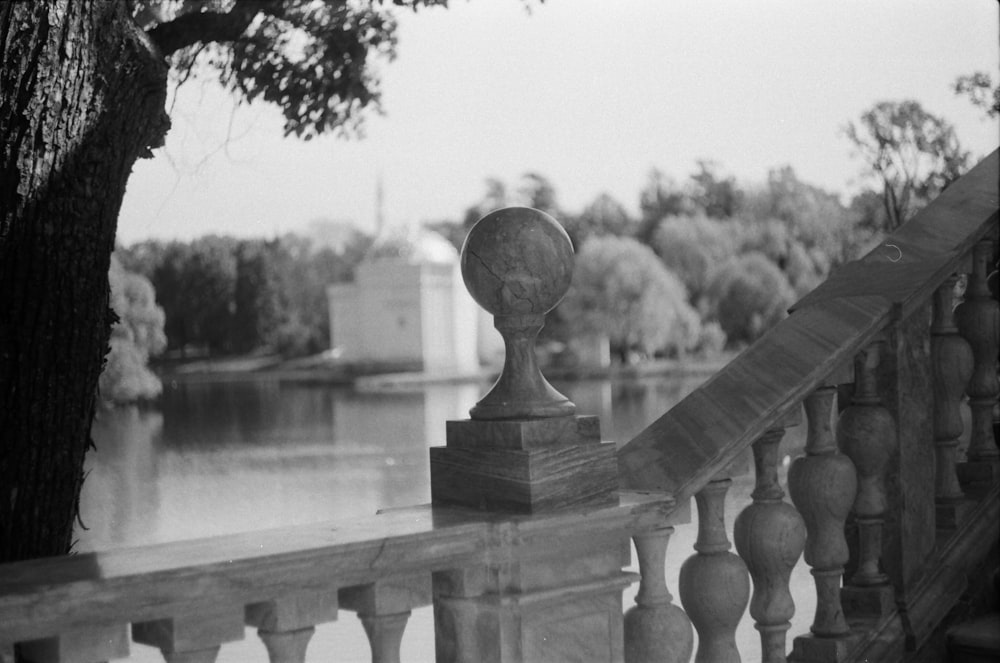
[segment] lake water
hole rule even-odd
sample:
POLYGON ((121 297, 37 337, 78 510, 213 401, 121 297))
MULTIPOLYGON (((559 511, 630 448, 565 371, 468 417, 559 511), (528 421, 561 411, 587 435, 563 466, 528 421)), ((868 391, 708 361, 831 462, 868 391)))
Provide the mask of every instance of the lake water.
MULTIPOLYGON (((381 508, 430 502, 428 448, 445 444, 445 420, 464 418, 489 384, 435 385, 393 393, 358 393, 349 389, 263 379, 248 381, 166 383, 163 397, 155 409, 127 408, 101 413, 93 426, 97 451, 88 455, 88 474, 81 498, 81 517, 87 529, 77 527, 77 551, 105 550, 371 514, 381 508)), ((555 385, 577 405, 577 412, 601 415, 603 439, 624 443, 698 385, 704 377, 617 381, 589 381, 555 385)), ((359 620, 343 612, 336 623, 319 626, 309 649, 309 661, 324 661, 365 662, 371 659, 359 620)), ((433 625, 429 607, 415 611, 403 638, 404 661, 433 661, 433 625)), ((798 612, 791 633, 807 630, 815 603, 808 569, 800 562, 792 578, 798 612)), ((692 552, 695 524, 678 527, 668 551, 668 584, 676 596, 677 568, 692 552)), ((267 661, 263 646, 250 629, 244 641, 224 646, 218 661, 267 661)), ((737 514, 749 501, 753 476, 736 477, 726 506, 729 531, 737 514)), ((744 661, 758 660, 757 633, 746 615, 739 634, 744 661)), ((786 435, 781 455, 794 456, 802 447, 801 427, 786 435)), ((133 644, 132 661, 162 661, 155 649, 133 644)), ((624 606, 632 605, 635 587, 625 595, 624 606)))

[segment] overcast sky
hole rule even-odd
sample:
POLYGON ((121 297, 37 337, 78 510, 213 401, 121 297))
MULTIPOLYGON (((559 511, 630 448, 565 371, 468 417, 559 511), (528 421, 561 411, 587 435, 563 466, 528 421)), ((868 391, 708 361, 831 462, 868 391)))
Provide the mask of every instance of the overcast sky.
POLYGON ((452 0, 452 7, 401 15, 397 61, 382 65, 385 116, 368 116, 364 140, 324 137, 307 143, 282 136, 280 115, 266 106, 239 107, 211 81, 183 86, 172 109, 173 128, 154 159, 139 162, 131 177, 119 224, 119 241, 128 244, 144 238, 187 239, 209 233, 267 237, 301 228, 318 217, 352 222, 366 232, 374 228, 376 179, 383 174, 386 222, 395 226, 461 216, 465 208, 483 196, 485 177, 497 176, 513 186, 523 172, 536 171, 552 180, 561 207, 575 212, 605 191, 634 211, 649 170, 655 166, 680 181, 694 171, 697 159, 712 159, 743 183, 764 181, 768 169, 790 163, 802 179, 839 193, 856 190, 860 168, 840 130, 876 101, 911 98, 955 124, 961 143, 980 157, 997 148, 999 126, 950 90, 956 76, 982 69, 997 78, 1000 55, 997 1, 989 0, 549 0, 527 12, 519 0, 452 0))

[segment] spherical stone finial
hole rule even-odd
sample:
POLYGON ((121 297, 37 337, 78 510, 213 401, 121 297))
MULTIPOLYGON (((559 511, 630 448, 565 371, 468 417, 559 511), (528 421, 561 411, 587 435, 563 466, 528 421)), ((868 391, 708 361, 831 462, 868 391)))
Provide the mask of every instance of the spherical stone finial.
POLYGON ((555 219, 541 211, 524 207, 508 207, 491 212, 478 221, 469 232, 461 253, 461 270, 466 287, 478 304, 495 316, 545 314, 556 306, 569 288, 573 270, 573 248, 567 233, 555 219))
POLYGON ((505 363, 500 376, 491 390, 470 412, 470 418, 478 420, 532 419, 573 415, 576 406, 551 386, 540 372, 534 352, 535 340, 544 323, 545 314, 556 306, 569 288, 573 270, 573 250, 569 237, 557 221, 547 214, 531 208, 511 207, 491 212, 478 221, 470 231, 462 250, 461 267, 464 281, 473 298, 494 317, 495 326, 505 340, 505 363))

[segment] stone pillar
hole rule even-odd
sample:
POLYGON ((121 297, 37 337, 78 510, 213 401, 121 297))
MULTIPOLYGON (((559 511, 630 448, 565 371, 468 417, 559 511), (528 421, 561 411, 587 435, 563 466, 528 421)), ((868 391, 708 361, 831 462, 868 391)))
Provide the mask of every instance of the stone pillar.
POLYGON ((683 610, 672 602, 673 598, 667 587, 665 575, 667 543, 675 528, 668 526, 657 530, 635 535, 634 539, 641 577, 639 590, 635 599, 636 604, 626 612, 624 625, 625 647, 625 663, 688 663, 693 649, 693 633, 691 621, 683 610))
POLYGON ((997 376, 998 336, 1000 332, 1000 305, 988 288, 988 275, 991 268, 994 240, 985 237, 975 245, 973 251, 973 270, 970 277, 965 301, 955 310, 958 330, 971 346, 975 361, 974 371, 967 388, 972 416, 972 428, 969 448, 967 453, 968 461, 960 470, 963 479, 969 482, 988 485, 1000 480, 1000 457, 993 431, 993 411, 1000 389, 997 376))
POLYGON ((958 527, 969 505, 961 488, 957 472, 957 459, 959 438, 963 431, 963 425, 960 408, 967 385, 972 374, 974 357, 968 342, 960 336, 954 322, 954 289, 958 277, 953 275, 944 281, 935 293, 932 325, 930 330, 932 338, 931 345, 934 405, 935 483, 936 525, 938 529, 953 529, 958 527))
POLYGON ((857 556, 849 583, 841 592, 841 599, 846 614, 851 617, 878 619, 889 614, 895 607, 893 590, 881 564, 883 533, 887 504, 885 477, 888 464, 896 443, 896 425, 878 392, 877 374, 883 342, 877 340, 856 355, 854 367, 855 381, 852 400, 839 416, 836 434, 839 449, 851 459, 857 471, 858 487, 852 510, 855 517, 857 538, 857 556))
MULTIPOLYGON (((546 315, 567 292, 572 274, 572 246, 563 228, 548 215, 528 208, 505 208, 485 216, 470 231, 461 255, 462 276, 474 299, 493 316, 507 348, 503 371, 492 390, 470 411, 470 419, 447 422, 446 447, 431 448, 431 494, 434 505, 454 505, 507 514, 535 514, 571 508, 617 504, 618 477, 614 443, 601 443, 598 417, 576 415, 575 406, 544 379, 535 360, 534 343, 546 315)), ((536 543, 523 559, 488 559, 475 567, 437 572, 433 579, 437 661, 444 663, 516 663, 556 660, 623 661, 623 619, 620 593, 632 578, 621 570, 630 563, 629 540, 619 534, 593 535, 584 529, 547 544, 536 543)), ((517 518, 498 519, 496 535, 513 550, 523 549, 517 518)))
POLYGON ((372 663, 399 663, 402 638, 413 608, 431 604, 431 579, 428 573, 414 576, 381 579, 369 584, 341 589, 339 595, 341 607, 355 611, 361 621, 370 644, 372 663))
POLYGON ((840 594, 841 581, 849 554, 844 532, 845 522, 857 493, 857 480, 854 466, 848 457, 839 453, 833 431, 833 417, 836 389, 830 385, 819 388, 806 398, 805 404, 808 426, 805 455, 795 459, 789 471, 789 489, 793 502, 803 517, 807 530, 805 557, 815 581, 817 597, 816 614, 810 630, 813 635, 796 637, 790 660, 800 662, 810 661, 829 663, 844 660, 850 647, 850 629, 844 616, 840 594))
POLYGON ((887 507, 883 524, 882 567, 895 589, 897 604, 905 606, 909 600, 910 590, 924 572, 935 547, 936 535, 936 507, 933 487, 935 483, 935 451, 933 430, 933 401, 930 322, 931 308, 929 302, 905 319, 896 318, 887 327, 878 370, 878 391, 885 406, 896 423, 896 436, 885 474, 887 507))
POLYGON ((695 661, 699 663, 740 663, 740 658, 735 639, 735 632, 746 608, 750 592, 750 583, 747 567, 741 558, 730 551, 731 545, 725 529, 725 497, 732 480, 726 476, 712 481, 695 495, 698 514, 698 537, 694 547, 697 552, 685 561, 680 571, 679 587, 682 603, 698 633, 699 643, 695 661))
POLYGON ((272 600, 248 605, 244 612, 245 624, 258 628, 258 634, 267 649, 270 663, 303 663, 309 641, 314 633, 316 624, 334 621, 337 617, 338 604, 336 587, 326 591, 297 593, 272 600))
POLYGON ((750 605, 750 612, 761 635, 761 663, 786 663, 786 636, 795 608, 789 589, 790 574, 804 549, 806 533, 804 521, 796 509, 783 500, 784 494, 778 480, 778 446, 784 434, 783 426, 768 431, 753 443, 756 482, 752 495, 753 503, 745 508, 737 517, 734 528, 734 538, 737 550, 747 566, 753 580, 753 593, 750 605))

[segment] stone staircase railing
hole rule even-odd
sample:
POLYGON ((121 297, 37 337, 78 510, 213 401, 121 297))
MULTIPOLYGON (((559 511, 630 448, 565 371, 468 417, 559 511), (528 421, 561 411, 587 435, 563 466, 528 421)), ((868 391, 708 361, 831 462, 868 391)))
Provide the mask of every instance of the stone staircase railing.
MULTIPOLYGON (((761 637, 761 661, 786 661, 786 633, 794 609, 788 589, 789 573, 802 552, 816 582, 816 615, 808 635, 796 637, 788 661, 893 661, 920 647, 966 588, 966 573, 995 549, 998 535, 998 457, 992 412, 997 402, 998 304, 986 285, 996 254, 998 222, 998 152, 994 153, 860 261, 847 265, 795 305, 792 314, 618 452, 623 487, 670 493, 681 503, 694 494, 700 515, 697 552, 681 570, 679 595, 699 635, 698 661, 738 661, 733 633, 747 603, 761 637), (754 453, 756 482, 753 500, 736 519, 734 537, 739 556, 731 553, 720 514, 733 463, 749 445, 754 453), (805 453, 789 467, 790 506, 777 482, 776 448, 786 426, 797 418, 802 403, 808 424, 805 453), (967 392, 972 416, 971 444, 959 463, 958 441, 963 429, 960 406, 967 392), (957 273, 969 273, 965 301, 953 311, 957 273)), ((674 611, 672 631, 684 630, 684 614, 674 611)))
POLYGON ((997 399, 997 305, 985 285, 997 242, 998 154, 994 153, 864 259, 847 266, 799 303, 788 318, 621 449, 601 441, 598 418, 582 415, 542 377, 535 363, 533 342, 544 318, 568 287, 573 258, 566 235, 550 216, 514 207, 488 214, 471 232, 462 255, 463 276, 477 301, 494 315, 508 349, 503 375, 465 420, 447 422, 447 446, 431 450, 432 505, 390 510, 371 518, 0 565, 0 662, 14 661, 97 663, 126 655, 130 640, 159 647, 168 662, 214 661, 222 645, 243 637, 245 625, 256 626, 271 662, 302 662, 315 625, 336 619, 339 607, 359 614, 376 663, 398 661, 400 640, 412 608, 433 603, 436 657, 440 662, 689 661, 698 632, 697 662, 740 661, 733 634, 748 604, 763 644, 760 652, 742 652, 746 660, 801 661, 898 660, 921 643, 963 592, 966 573, 994 550, 1000 519, 997 454, 992 411, 997 399), (803 551, 816 581, 817 608, 810 634, 795 637, 789 655, 786 634, 794 608, 788 589, 788 574, 803 551), (683 611, 668 592, 664 561, 672 527, 688 521, 691 496, 698 506, 698 539, 678 581, 683 611), (735 555, 722 516, 726 490, 745 450, 753 450, 757 487, 734 527, 735 555), (776 448, 785 427, 796 422, 804 403, 808 430, 805 454, 790 467, 788 504, 778 481, 776 448), (629 541, 634 540, 641 578, 635 606, 622 614, 622 589, 631 582, 629 541), (972 441, 962 460, 958 449, 963 391, 971 397, 972 441), (956 273, 971 273, 964 303, 951 312, 956 273), (848 401, 836 417, 838 396, 848 401))

